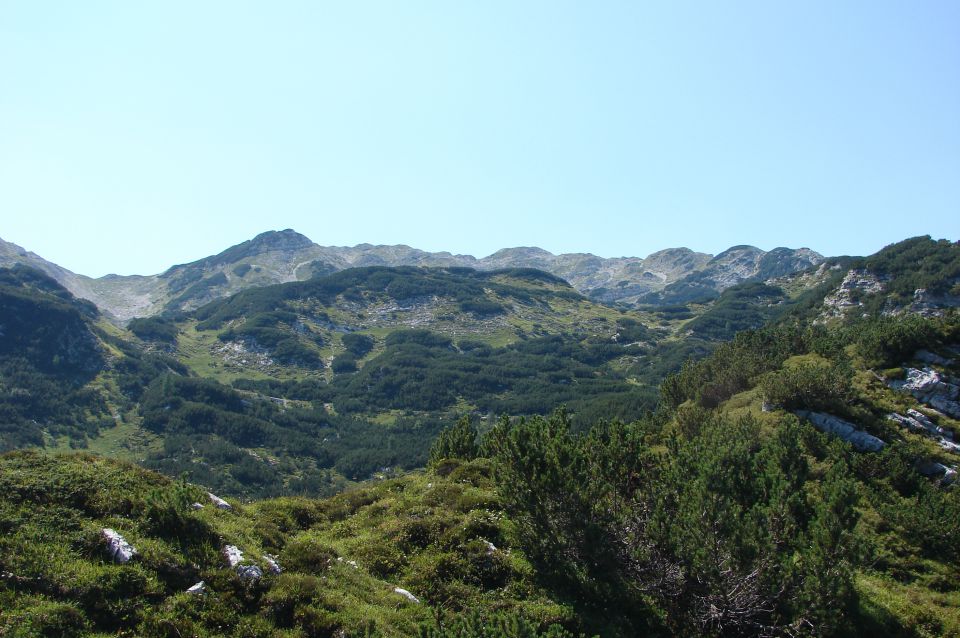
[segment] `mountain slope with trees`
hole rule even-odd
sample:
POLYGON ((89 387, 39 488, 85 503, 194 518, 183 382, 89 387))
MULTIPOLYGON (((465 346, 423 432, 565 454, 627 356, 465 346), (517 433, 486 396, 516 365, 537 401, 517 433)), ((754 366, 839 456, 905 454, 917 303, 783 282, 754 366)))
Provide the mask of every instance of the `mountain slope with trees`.
POLYGON ((7 448, 44 448, 0 455, 0 632, 11 635, 182 635, 671 636, 950 636, 960 634, 960 500, 956 479, 960 456, 960 317, 957 312, 960 245, 915 237, 867 258, 837 258, 803 273, 731 287, 711 302, 630 313, 592 304, 555 277, 541 272, 366 268, 244 293, 189 313, 173 313, 119 330, 48 277, 29 269, 0 270, 3 384, 0 405, 10 424, 2 432, 7 448), (63 442, 135 461, 179 480, 87 454, 51 454, 63 442), (242 357, 217 370, 206 346, 224 348, 242 357), (116 532, 137 551, 130 561, 116 562, 120 545, 116 532), (663 380, 655 396, 641 385, 655 375, 663 380), (209 488, 234 502, 221 510, 209 488), (687 353, 697 355, 681 366, 666 363, 687 353))

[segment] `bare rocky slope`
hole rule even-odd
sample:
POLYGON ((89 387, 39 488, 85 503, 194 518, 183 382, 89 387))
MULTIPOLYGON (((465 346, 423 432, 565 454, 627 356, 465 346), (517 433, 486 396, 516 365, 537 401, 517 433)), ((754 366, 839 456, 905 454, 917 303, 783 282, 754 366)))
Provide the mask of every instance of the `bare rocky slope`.
POLYGON ((195 262, 173 266, 161 274, 146 276, 108 276, 92 278, 76 274, 16 245, 0 240, 0 266, 29 265, 51 276, 77 296, 94 302, 107 316, 121 322, 140 317, 156 315, 165 310, 189 310, 247 288, 301 280, 354 267, 387 266, 466 267, 482 270, 523 267, 540 269, 566 279, 576 290, 600 302, 625 304, 648 303, 661 305, 711 299, 727 288, 746 280, 762 280, 803 270, 821 263, 824 257, 809 249, 777 248, 768 252, 752 246, 736 246, 714 257, 685 248, 669 248, 644 257, 603 258, 587 253, 554 254, 536 247, 505 248, 483 258, 444 252, 430 253, 403 245, 392 246, 363 244, 351 247, 321 246, 291 229, 265 232, 252 239, 195 262))

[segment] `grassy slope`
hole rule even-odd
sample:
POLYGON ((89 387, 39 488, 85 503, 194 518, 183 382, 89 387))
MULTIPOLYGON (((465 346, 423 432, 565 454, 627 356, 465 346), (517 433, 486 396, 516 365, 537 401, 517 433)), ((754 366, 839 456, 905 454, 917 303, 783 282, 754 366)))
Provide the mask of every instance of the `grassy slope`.
POLYGON ((555 622, 573 624, 571 610, 552 601, 533 584, 531 570, 520 554, 511 551, 485 461, 445 468, 450 474, 417 473, 373 484, 323 501, 293 498, 267 500, 225 511, 210 506, 203 491, 121 462, 84 455, 46 455, 20 451, 0 457, 0 636, 138 635, 149 636, 260 636, 361 635, 372 629, 378 635, 403 637, 467 609, 513 611, 543 626, 555 622), (249 563, 267 567, 264 554, 274 555, 284 570, 280 576, 269 574, 255 584, 245 583, 225 564, 220 550, 228 543, 240 547, 249 563), (110 561, 99 531, 106 526, 117 530, 138 550, 138 556, 123 566, 110 561), (399 585, 419 596, 421 604, 413 604, 392 590, 399 585), (185 589, 203 579, 208 591, 201 595, 184 594, 185 589), (189 506, 194 499, 208 504, 197 512, 189 506))

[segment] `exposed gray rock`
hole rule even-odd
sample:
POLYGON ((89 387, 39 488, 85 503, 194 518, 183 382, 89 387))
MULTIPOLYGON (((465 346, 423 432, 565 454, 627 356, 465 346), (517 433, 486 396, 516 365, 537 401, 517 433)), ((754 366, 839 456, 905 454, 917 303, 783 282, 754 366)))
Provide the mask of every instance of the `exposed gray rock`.
POLYGON ((926 416, 919 413, 919 417, 913 415, 914 410, 908 410, 908 415, 903 415, 896 413, 890 413, 887 418, 908 429, 914 432, 921 433, 940 434, 940 429, 926 416))
POLYGON ((920 401, 954 418, 960 418, 960 404, 956 401, 960 393, 960 387, 948 381, 945 377, 935 370, 928 368, 919 369, 913 368, 907 368, 905 379, 890 381, 889 386, 897 390, 908 392, 920 401))
POLYGON ((927 477, 939 477, 941 484, 946 485, 950 485, 956 480, 957 474, 956 469, 947 466, 939 462, 931 460, 925 460, 917 463, 915 466, 918 472, 927 477))
POLYGON ((242 580, 249 581, 259 581, 263 576, 263 571, 258 565, 242 565, 237 567, 236 570, 238 575, 242 580))
POLYGON ((195 502, 191 504, 191 509, 196 510, 194 511, 199 510, 204 508, 204 505, 198 502, 195 502))
POLYGON ((941 396, 933 396, 927 402, 931 407, 939 411, 956 419, 960 419, 960 402, 953 400, 947 399, 941 396))
POLYGON ((248 288, 295 281, 359 266, 471 267, 480 270, 521 267, 538 268, 562 278, 582 294, 604 302, 634 303, 642 296, 694 276, 690 282, 715 296, 723 289, 746 279, 761 280, 802 270, 823 261, 822 256, 806 248, 795 249, 777 248, 769 252, 750 246, 736 246, 714 257, 685 248, 668 248, 643 257, 602 258, 588 253, 555 254, 533 247, 506 248, 484 258, 443 252, 431 253, 402 245, 393 246, 362 244, 352 247, 319 246, 299 233, 289 230, 270 231, 217 254, 190 263, 173 266, 161 274, 125 276, 109 275, 95 279, 71 272, 0 239, 0 267, 20 263, 36 267, 56 279, 76 296, 90 300, 115 321, 126 322, 136 317, 153 316, 167 309, 189 310, 248 288))
POLYGON ((777 248, 767 252, 752 246, 741 245, 732 247, 716 256, 704 265, 681 278, 639 298, 642 303, 663 304, 677 304, 716 298, 724 290, 745 281, 763 281, 802 271, 822 263, 824 257, 806 248, 797 249, 777 248))
MULTIPOLYGON (((263 577, 263 571, 258 565, 247 565, 241 564, 244 559, 243 553, 236 545, 226 545, 221 552, 228 566, 235 569, 240 578, 247 581, 256 581, 263 577)), ((279 570, 279 566, 271 559, 267 558, 267 562, 279 570)))
POLYGON ((946 382, 938 372, 930 368, 919 369, 913 368, 907 368, 905 380, 895 380, 890 383, 892 387, 909 392, 919 399, 923 400, 933 396, 943 396, 949 399, 956 399, 958 388, 946 382))
POLYGON ((406 598, 411 602, 419 604, 420 603, 419 599, 407 590, 399 587, 395 587, 393 591, 398 594, 406 598))
POLYGON ((227 563, 231 567, 235 567, 240 564, 243 559, 243 553, 236 545, 226 545, 223 549, 223 555, 227 563))
POLYGON ((918 432, 925 430, 922 425, 911 418, 897 413, 892 413, 888 414, 887 418, 895 422, 902 427, 904 427, 913 431, 918 432))
POLYGON ((914 359, 928 364, 945 366, 952 365, 952 360, 946 358, 924 349, 917 351, 914 355, 914 359))
POLYGON ((954 484, 957 479, 958 473, 956 467, 948 467, 944 475, 941 479, 941 483, 945 485, 950 485, 954 484))
POLYGON ((914 409, 909 409, 906 415, 894 413, 887 415, 889 419, 914 432, 926 434, 935 439, 940 447, 947 451, 960 454, 960 446, 954 440, 953 432, 934 423, 929 417, 914 409))
POLYGON ((944 429, 938 426, 926 415, 914 409, 907 409, 907 416, 911 418, 921 425, 923 428, 932 433, 939 434, 944 434, 944 429))
POLYGON ((126 563, 133 558, 137 554, 137 550, 124 539, 119 533, 112 529, 108 528, 104 528, 101 533, 108 545, 108 551, 113 561, 119 563, 126 563))
POLYGON ((268 569, 270 573, 278 575, 282 573, 282 569, 277 562, 275 557, 265 554, 263 557, 264 562, 266 562, 268 569))
POLYGON ((208 496, 211 502, 219 509, 232 510, 232 506, 226 501, 217 496, 212 493, 208 492, 208 496))
POLYGON ((924 460, 916 463, 915 467, 919 473, 925 476, 935 476, 945 474, 948 469, 946 466, 938 462, 930 460, 924 460))
POLYGON ((835 416, 824 413, 798 410, 797 415, 810 421, 817 429, 834 435, 841 439, 850 443, 855 447, 863 451, 875 452, 881 450, 885 445, 884 441, 857 428, 852 424, 835 416))
POLYGON ((824 316, 843 316, 853 309, 863 306, 860 297, 866 294, 877 294, 883 292, 884 282, 875 275, 865 270, 852 269, 846 275, 836 290, 824 298, 824 316))
POLYGON ((960 454, 960 444, 953 441, 945 438, 938 439, 939 446, 946 451, 956 454, 960 454))
MULTIPOLYGON (((924 316, 942 316, 945 309, 960 307, 960 296, 955 295, 948 293, 941 295, 936 295, 927 291, 926 289, 917 289, 914 293, 914 297, 912 302, 908 308, 910 312, 924 316)), ((955 280, 951 282, 954 286, 958 282, 955 280)))
POLYGON ((186 590, 186 593, 195 594, 203 594, 206 590, 206 586, 204 581, 200 581, 186 590))

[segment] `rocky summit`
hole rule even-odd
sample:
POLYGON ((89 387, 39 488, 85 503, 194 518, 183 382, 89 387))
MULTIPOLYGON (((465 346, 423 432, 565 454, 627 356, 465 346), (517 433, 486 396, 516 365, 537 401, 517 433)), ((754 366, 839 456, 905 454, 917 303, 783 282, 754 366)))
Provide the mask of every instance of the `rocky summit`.
POLYGON ((567 280, 578 292, 603 303, 667 305, 715 299, 722 291, 742 281, 759 281, 800 271, 821 263, 824 257, 809 249, 776 248, 768 252, 752 246, 736 246, 714 257, 688 248, 670 248, 641 257, 604 258, 588 253, 554 254, 537 247, 504 248, 484 258, 443 252, 427 252, 403 245, 381 245, 361 244, 351 247, 320 246, 292 229, 269 231, 218 253, 186 264, 176 265, 159 274, 92 278, 72 272, 8 242, 0 241, 0 266, 29 265, 52 277, 76 296, 94 302, 106 316, 122 324, 136 317, 149 317, 167 310, 190 310, 248 288, 305 280, 355 267, 376 266, 466 267, 487 271, 508 268, 536 268, 567 280))

